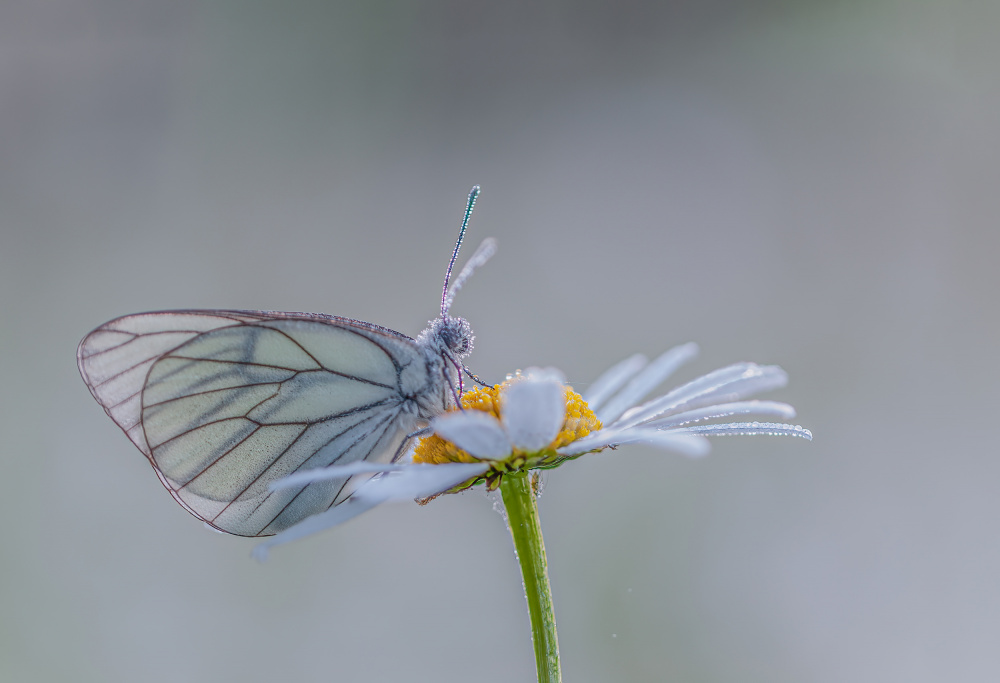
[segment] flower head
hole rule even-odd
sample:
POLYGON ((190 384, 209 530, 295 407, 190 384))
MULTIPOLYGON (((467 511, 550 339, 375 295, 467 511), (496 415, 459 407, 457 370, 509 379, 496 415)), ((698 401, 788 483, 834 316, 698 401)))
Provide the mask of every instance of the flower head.
POLYGON ((494 490, 505 472, 555 467, 568 457, 558 451, 600 429, 601 423, 582 397, 565 384, 562 375, 556 370, 531 368, 524 373, 518 372, 501 384, 475 388, 461 396, 462 410, 452 411, 435 419, 432 424, 434 433, 416 444, 411 462, 432 464, 485 462, 491 466, 487 474, 453 488, 449 492, 461 490, 484 480, 490 490, 494 490))
POLYGON ((728 418, 747 416, 792 419, 796 413, 789 404, 763 400, 746 400, 751 395, 785 386, 788 375, 779 367, 740 362, 706 374, 653 399, 642 402, 659 384, 698 352, 692 343, 673 348, 651 362, 641 355, 632 356, 607 370, 582 397, 566 384, 558 370, 532 368, 492 387, 475 388, 463 395, 460 408, 435 418, 429 427, 433 433, 418 441, 407 464, 379 465, 364 463, 301 472, 277 484, 292 485, 364 472, 378 473, 344 503, 322 514, 311 517, 259 545, 254 554, 262 558, 268 548, 346 521, 371 507, 390 500, 425 499, 483 484, 494 490, 506 473, 552 468, 584 454, 631 443, 645 443, 690 456, 705 455, 709 449, 708 435, 763 435, 813 437, 808 429, 786 423, 753 421, 719 422, 728 418))

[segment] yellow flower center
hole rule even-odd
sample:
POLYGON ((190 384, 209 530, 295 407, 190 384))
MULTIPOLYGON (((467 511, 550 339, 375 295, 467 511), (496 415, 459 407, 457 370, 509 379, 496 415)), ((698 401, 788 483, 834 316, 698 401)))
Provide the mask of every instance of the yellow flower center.
MULTIPOLYGON (((526 454, 515 447, 509 459, 495 465, 495 469, 499 472, 540 467, 556 464, 561 458, 555 450, 565 446, 601 428, 601 423, 580 395, 567 386, 565 390, 566 398, 566 416, 562 428, 552 443, 540 451, 526 454)), ((420 440, 414 451, 413 462, 431 464, 460 463, 473 463, 481 460, 436 435, 431 435, 420 440)), ((512 382, 521 381, 518 376, 491 387, 477 387, 465 393, 460 400, 464 410, 478 410, 491 414, 499 420, 502 412, 502 391, 512 382)), ((489 481, 489 472, 485 477, 489 481)))

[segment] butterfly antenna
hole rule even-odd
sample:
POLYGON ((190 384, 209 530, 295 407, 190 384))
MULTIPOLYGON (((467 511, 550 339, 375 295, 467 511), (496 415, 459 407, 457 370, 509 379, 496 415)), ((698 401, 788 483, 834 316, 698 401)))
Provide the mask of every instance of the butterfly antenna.
POLYGON ((447 290, 444 302, 444 315, 449 311, 456 295, 460 291, 462 287, 475 271, 495 255, 497 248, 497 241, 493 238, 486 238, 480 245, 447 290))
POLYGON ((448 298, 449 283, 453 269, 455 263, 476 201, 480 193, 480 186, 476 185, 472 189, 469 196, 459 236, 447 269, 443 288, 441 310, 441 318, 447 318, 449 305, 448 298))

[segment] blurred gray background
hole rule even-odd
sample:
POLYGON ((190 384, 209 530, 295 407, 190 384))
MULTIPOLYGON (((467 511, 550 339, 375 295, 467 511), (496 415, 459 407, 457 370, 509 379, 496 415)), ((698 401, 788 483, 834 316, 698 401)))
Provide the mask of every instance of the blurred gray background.
POLYGON ((1000 5, 992 1, 437 3, 13 1, 0 7, 0 178, 1 432, 0 681, 527 681, 534 675, 524 598, 505 523, 480 492, 378 510, 331 532, 277 550, 263 566, 249 559, 252 541, 209 533, 165 494, 146 462, 92 400, 75 370, 75 346, 90 329, 113 317, 142 310, 201 307, 320 311, 361 318, 415 335, 435 313, 441 280, 470 186, 484 186, 468 245, 495 235, 501 252, 459 295, 453 311, 470 319, 479 337, 470 366, 491 381, 528 365, 557 365, 581 389, 614 361, 695 339, 703 353, 676 381, 740 360, 780 363, 793 381, 773 397, 793 403, 816 440, 720 439, 710 458, 692 461, 635 446, 584 458, 549 474, 541 505, 567 681, 791 682, 980 681, 1000 679, 1000 466, 996 451, 1000 143, 1000 5))

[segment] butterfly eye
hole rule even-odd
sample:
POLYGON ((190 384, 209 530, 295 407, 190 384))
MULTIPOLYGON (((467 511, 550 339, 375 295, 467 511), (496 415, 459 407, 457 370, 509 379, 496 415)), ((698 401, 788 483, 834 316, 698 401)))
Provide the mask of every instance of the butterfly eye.
POLYGON ((450 353, 459 358, 463 358, 471 353, 473 346, 474 336, 470 325, 464 318, 449 318, 442 327, 440 333, 442 341, 450 353))

